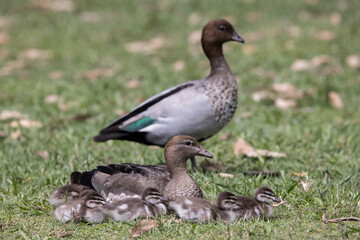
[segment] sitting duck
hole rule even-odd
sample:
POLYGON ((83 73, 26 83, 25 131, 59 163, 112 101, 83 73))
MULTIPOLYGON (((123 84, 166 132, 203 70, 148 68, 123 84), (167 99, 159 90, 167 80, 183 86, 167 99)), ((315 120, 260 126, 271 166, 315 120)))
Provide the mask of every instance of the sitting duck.
POLYGON ((60 221, 64 223, 73 220, 83 220, 90 223, 97 223, 102 222, 105 218, 101 208, 108 204, 103 197, 98 193, 91 189, 89 189, 84 191, 80 194, 79 199, 73 200, 62 204, 56 207, 54 211, 54 216, 60 221))
MULTIPOLYGON (((186 82, 163 91, 142 103, 129 112, 102 129, 99 134, 92 139, 96 142, 104 142, 112 139, 133 141, 149 145, 155 145, 163 147, 173 137, 177 135, 191 135, 199 141, 204 140, 214 135, 227 125, 235 113, 237 105, 237 82, 226 61, 222 49, 223 43, 230 41, 234 41, 244 43, 244 41, 236 32, 231 24, 227 21, 223 19, 215 19, 208 22, 204 27, 202 31, 201 43, 204 52, 210 62, 211 70, 208 76, 200 80, 186 82)), ((191 157, 192 167, 196 166, 194 157, 191 157)))
POLYGON ((158 190, 154 188, 148 188, 143 192, 142 199, 136 198, 125 198, 121 200, 114 201, 107 205, 102 208, 103 213, 105 214, 106 218, 111 218, 115 221, 130 221, 138 218, 142 218, 151 217, 162 214, 166 214, 167 208, 165 203, 166 199, 162 196, 158 190))
POLYGON ((268 218, 272 215, 273 209, 271 205, 271 203, 276 202, 280 202, 280 201, 276 196, 271 188, 264 186, 258 189, 255 194, 255 197, 253 198, 246 196, 238 196, 237 198, 243 205, 242 215, 241 218, 247 220, 247 219, 256 218, 264 218, 262 217, 268 218))
POLYGON ((50 194, 49 201, 54 207, 56 207, 68 201, 71 201, 79 198, 80 194, 86 189, 86 187, 80 184, 80 180, 81 174, 80 172, 72 172, 70 176, 70 183, 66 185, 62 186, 55 190, 50 194))
POLYGON ((232 223, 240 216, 242 205, 237 199, 237 197, 232 193, 224 191, 218 196, 215 204, 213 204, 208 200, 200 198, 194 197, 179 197, 174 200, 169 202, 169 208, 174 211, 181 219, 196 222, 208 223, 212 220, 220 220, 232 223))
POLYGON ((203 195, 201 190, 192 177, 188 173, 186 166, 187 160, 194 156, 202 156, 212 158, 212 156, 206 149, 201 146, 195 138, 188 136, 179 135, 172 138, 166 145, 164 151, 164 155, 166 162, 166 166, 156 165, 143 166, 134 164, 123 164, 113 165, 109 167, 99 167, 92 171, 83 173, 81 179, 81 183, 87 186, 92 187, 98 192, 106 196, 111 193, 114 194, 119 194, 123 193, 127 195, 143 195, 144 190, 150 187, 158 189, 160 193, 168 200, 172 200, 179 196, 187 196, 202 197, 203 195))

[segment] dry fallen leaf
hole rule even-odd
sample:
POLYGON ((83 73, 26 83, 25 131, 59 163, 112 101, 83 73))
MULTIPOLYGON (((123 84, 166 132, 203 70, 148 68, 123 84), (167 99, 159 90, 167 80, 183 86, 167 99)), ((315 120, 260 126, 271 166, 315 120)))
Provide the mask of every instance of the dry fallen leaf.
POLYGON ((30 120, 26 119, 21 119, 18 121, 12 121, 10 124, 10 126, 14 128, 20 126, 26 128, 41 127, 44 125, 41 122, 37 121, 30 120))
POLYGON ((40 150, 36 152, 36 156, 37 155, 42 158, 45 159, 49 159, 50 155, 48 151, 45 150, 43 151, 40 150))
POLYGON ((308 176, 308 172, 305 172, 299 173, 294 172, 289 175, 294 176, 302 177, 307 176, 308 176))
POLYGON ((62 71, 53 71, 55 72, 51 72, 49 75, 49 77, 53 80, 57 80, 62 78, 64 74, 63 73, 62 71))
POLYGON ((135 89, 140 87, 140 81, 136 80, 132 80, 130 81, 126 84, 126 87, 129 89, 135 89))
POLYGON ((188 38, 187 40, 189 44, 195 44, 200 43, 201 38, 202 34, 202 30, 197 30, 189 34, 188 38))
POLYGON ((117 111, 116 109, 116 114, 119 116, 121 116, 125 114, 126 112, 126 111, 122 109, 118 109, 117 111))
POLYGON ((111 77, 115 75, 121 68, 121 66, 119 65, 117 65, 111 68, 98 68, 90 70, 86 70, 81 73, 80 76, 83 77, 84 77, 90 80, 95 80, 101 77, 111 77))
POLYGON ((232 136, 232 134, 230 133, 222 133, 219 138, 220 140, 225 141, 231 140, 232 136))
POLYGON ((13 139, 15 139, 15 140, 19 138, 21 134, 21 130, 17 130, 17 131, 11 133, 10 137, 13 139))
POLYGON ((167 39, 159 37, 155 38, 154 38, 148 41, 141 41, 129 43, 125 44, 125 50, 128 52, 132 53, 136 53, 149 54, 155 52, 157 49, 165 47, 170 45, 170 43, 167 39))
POLYGON ((295 108, 297 105, 296 101, 292 99, 288 99, 280 98, 280 97, 275 99, 275 106, 280 109, 284 109, 295 108))
POLYGON ((47 95, 45 98, 45 102, 49 104, 53 104, 59 101, 59 97, 58 96, 54 94, 49 94, 51 95, 47 95))
POLYGON ((234 176, 235 175, 228 173, 224 173, 222 172, 218 174, 220 177, 225 178, 233 178, 234 176))
POLYGON ((5 32, 0 32, 0 44, 5 44, 10 38, 9 34, 5 32))
POLYGON ((150 219, 143 219, 136 225, 130 229, 130 233, 132 236, 133 237, 140 237, 143 233, 148 231, 159 226, 159 224, 156 220, 150 219))
POLYGON ((344 107, 344 104, 339 94, 335 92, 332 91, 328 93, 328 96, 331 104, 334 108, 341 109, 344 107))
POLYGON ((285 83, 276 83, 272 84, 272 91, 273 89, 276 93, 285 98, 295 99, 300 98, 303 96, 303 92, 299 90, 294 86, 291 84, 287 82, 283 82, 285 83))
POLYGON ((1 16, 0 17, 0 27, 3 28, 9 26, 12 22, 10 18, 9 17, 1 16))
POLYGON ((183 60, 179 60, 177 61, 172 65, 172 69, 177 72, 180 71, 182 71, 186 66, 186 62, 183 60))
POLYGON ((237 142, 233 145, 233 151, 235 155, 237 155, 241 154, 247 157, 256 158, 260 157, 258 156, 267 157, 272 157, 276 158, 283 157, 287 157, 287 155, 283 153, 273 152, 267 150, 261 149, 255 149, 250 145, 243 139, 242 138, 238 138, 237 142))
POLYGON ((318 55, 320 56, 316 56, 311 59, 311 63, 312 67, 318 67, 324 64, 328 63, 335 62, 335 59, 331 57, 328 55, 318 55))
POLYGON ((308 61, 304 59, 299 59, 295 60, 291 66, 291 70, 294 72, 310 70, 312 67, 311 63, 308 61))
POLYGON ((252 45, 246 44, 248 45, 243 45, 245 46, 241 49, 243 49, 243 53, 246 55, 251 55, 257 52, 257 46, 253 45, 252 45))
POLYGON ((265 99, 275 99, 276 97, 273 93, 267 90, 261 90, 256 92, 255 91, 252 95, 252 99, 256 102, 259 102, 265 99))
POLYGON ((203 16, 198 12, 194 12, 190 14, 188 18, 189 23, 193 25, 200 23, 203 18, 203 16))
POLYGON ((72 12, 75 8, 76 7, 75 3, 71 0, 38 0, 34 2, 34 6, 38 8, 39 9, 51 11, 56 12, 72 12))
POLYGON ((313 180, 308 181, 304 181, 302 179, 300 183, 302 188, 305 192, 308 192, 311 187, 313 183, 313 180))
POLYGON ((13 71, 16 70, 24 69, 26 66, 23 60, 13 60, 15 61, 10 61, 5 64, 5 66, 0 69, 0 76, 4 76, 12 74, 13 71))
POLYGON ((333 31, 327 30, 323 30, 321 31, 317 31, 315 34, 316 39, 317 39, 321 41, 329 41, 335 38, 335 33, 333 31))
POLYGON ((336 26, 340 24, 342 20, 342 17, 340 13, 336 12, 335 12, 331 14, 330 17, 330 21, 333 26, 336 26))
POLYGON ((360 57, 357 55, 351 55, 347 57, 346 60, 347 65, 352 68, 359 69, 360 67, 360 57))
POLYGON ((21 52, 20 51, 19 58, 21 59, 38 60, 44 60, 52 58, 53 54, 50 50, 31 49, 30 49, 28 49, 21 52))
POLYGON ((23 118, 24 117, 23 114, 17 111, 4 110, 0 112, 0 120, 17 119, 23 118))

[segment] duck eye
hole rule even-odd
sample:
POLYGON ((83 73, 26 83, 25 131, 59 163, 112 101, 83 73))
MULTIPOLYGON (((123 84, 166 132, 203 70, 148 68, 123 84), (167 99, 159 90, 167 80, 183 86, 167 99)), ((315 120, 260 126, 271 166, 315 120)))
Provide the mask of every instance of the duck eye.
POLYGON ((219 30, 222 31, 226 30, 225 29, 225 26, 221 25, 220 27, 219 25, 219 30))
POLYGON ((190 146, 192 144, 190 140, 186 140, 188 141, 185 141, 185 145, 190 146))

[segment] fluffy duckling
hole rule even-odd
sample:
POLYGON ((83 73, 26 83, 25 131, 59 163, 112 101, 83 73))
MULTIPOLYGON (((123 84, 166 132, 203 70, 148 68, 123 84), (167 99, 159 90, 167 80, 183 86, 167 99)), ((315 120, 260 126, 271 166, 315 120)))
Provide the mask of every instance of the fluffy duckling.
POLYGON ((276 202, 280 202, 280 201, 276 196, 271 188, 263 186, 258 189, 255 194, 255 197, 253 198, 245 196, 238 196, 237 198, 243 205, 242 215, 241 218, 245 219, 245 220, 253 218, 261 218, 263 217, 268 218, 272 215, 273 209, 271 205, 271 203, 276 202))
POLYGON ((169 202, 169 208, 175 211, 180 218, 194 222, 198 222, 207 223, 213 220, 222 220, 230 223, 234 221, 239 217, 242 204, 238 201, 236 196, 232 193, 228 192, 222 192, 218 197, 216 203, 212 204, 209 200, 193 197, 179 197, 174 200, 169 202))
MULTIPOLYGON (((163 166, 144 166, 131 164, 133 172, 121 171, 121 166, 117 168, 120 172, 111 175, 103 172, 101 167, 95 170, 83 173, 81 183, 93 187, 99 192, 103 192, 106 196, 110 193, 119 194, 123 193, 127 195, 142 195, 145 189, 150 187, 158 189, 159 191, 166 199, 171 200, 178 196, 187 196, 202 197, 203 195, 201 190, 192 177, 188 173, 186 166, 187 160, 194 156, 202 156, 212 158, 212 156, 206 149, 201 146, 195 138, 188 136, 179 135, 172 138, 165 146, 164 153, 167 171, 163 166)), ((118 164, 127 166, 128 164, 118 164)), ((104 167, 106 171, 110 169, 104 167)))
POLYGON ((50 194, 49 201, 54 207, 56 207, 68 201, 71 201, 79 198, 80 194, 86 189, 86 187, 80 184, 80 180, 81 174, 80 172, 72 172, 70 178, 70 184, 69 184, 62 186, 55 190, 50 194))
POLYGON ((98 223, 104 220, 104 215, 102 211, 103 206, 107 205, 107 203, 103 197, 100 194, 93 190, 85 190, 80 194, 80 198, 76 200, 66 202, 58 206, 54 211, 54 216, 60 221, 64 223, 73 220, 79 220, 83 219, 87 222, 94 223, 98 223))
MULTIPOLYGON (((236 32, 231 24, 227 21, 223 19, 215 19, 208 22, 203 28, 201 41, 204 52, 210 63, 211 70, 208 76, 200 80, 186 82, 168 89, 150 98, 100 131, 99 135, 92 138, 97 142, 102 142, 113 139, 133 141, 150 145, 164 146, 173 137, 177 135, 191 135, 199 141, 205 140, 220 131, 223 127, 229 123, 236 110, 237 104, 237 82, 226 61, 222 49, 223 43, 230 41, 234 41, 244 43, 244 41, 236 32)), ((195 161, 192 157, 192 165, 195 166, 195 161)))
POLYGON ((167 208, 165 203, 165 199, 156 188, 147 188, 142 195, 142 199, 136 198, 127 198, 113 202, 103 208, 103 211, 107 218, 111 218, 115 221, 130 221, 139 218, 153 217, 159 214, 166 214, 167 208))

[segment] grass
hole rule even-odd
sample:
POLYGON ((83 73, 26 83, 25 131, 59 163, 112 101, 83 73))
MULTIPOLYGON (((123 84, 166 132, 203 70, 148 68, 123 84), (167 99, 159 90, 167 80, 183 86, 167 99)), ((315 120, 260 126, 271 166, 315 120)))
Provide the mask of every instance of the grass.
MULTIPOLYGON (((160 226, 145 234, 143 238, 154 239, 210 239, 269 238, 273 239, 336 238, 360 238, 359 222, 343 222, 339 224, 322 224, 321 217, 325 210, 328 218, 359 216, 360 142, 360 85, 359 70, 351 68, 346 64, 347 56, 360 53, 359 40, 360 5, 356 0, 258 1, 93 1, 77 0, 75 9, 70 12, 57 12, 39 9, 35 4, 41 1, 3 1, 0 14, 11 20, 11 25, 0 24, 0 33, 6 33, 10 39, 0 45, 0 69, 12 61, 21 59, 20 52, 32 48, 52 51, 52 58, 43 60, 24 60, 25 66, 0 77, 0 110, 19 111, 29 119, 39 121, 44 125, 39 128, 21 128, 21 136, 15 140, 9 136, 18 129, 10 126, 11 119, 0 121, 0 129, 5 135, 0 141, 0 237, 4 239, 69 238, 115 239, 131 237, 129 230, 137 222, 121 223, 110 222, 92 226, 84 224, 61 224, 51 215, 52 209, 47 200, 50 192, 67 181, 70 171, 91 169, 98 165, 120 162, 155 164, 163 161, 162 150, 128 142, 111 142, 96 144, 90 139, 105 125, 116 118, 118 109, 129 111, 141 100, 149 97, 162 90, 185 81, 205 77, 209 70, 207 61, 201 52, 199 44, 189 44, 187 40, 189 34, 199 29, 211 18, 227 17, 246 41, 245 46, 230 42, 226 47, 225 55, 234 74, 240 78, 238 109, 231 123, 217 135, 202 144, 227 168, 223 171, 235 174, 233 179, 223 178, 211 172, 198 172, 192 173, 208 198, 213 200, 223 189, 251 196, 259 185, 268 185, 290 205, 278 207, 271 220, 240 221, 230 225, 212 223, 205 225, 188 223, 177 224, 171 216, 159 217, 160 226), (298 107, 286 110, 277 109, 271 101, 254 102, 251 96, 253 92, 268 87, 275 82, 289 82, 308 94, 298 101, 298 107), (232 147, 238 137, 243 137, 254 147, 287 153, 287 158, 256 160, 233 154, 232 147), (331 75, 328 71, 315 69, 301 72, 293 72, 290 65, 297 59, 309 59, 324 54, 333 57, 340 70, 331 75), (127 52, 124 47, 128 42, 147 41, 155 37, 164 37, 171 43, 148 55, 127 52), (280 177, 269 178, 245 176, 241 172, 253 170, 280 171, 280 177), (113 69, 117 65, 120 69, 109 76, 103 75, 90 80, 83 71, 98 69, 113 69), (329 102, 328 94, 331 90, 337 92, 344 101, 344 109, 334 109, 329 102), (336 37, 328 41, 320 41, 314 37, 320 30, 331 30, 336 37), (182 59, 187 63, 184 70, 177 72, 172 69, 172 63, 182 59), (84 13, 94 13, 99 21, 93 23, 83 22, 84 13), (298 184, 300 180, 314 182, 308 193, 298 184), (334 12, 342 16, 340 24, 332 24, 329 18, 334 12), (256 68, 275 73, 274 77, 265 77, 255 73, 256 68), (54 93, 63 100, 48 104, 44 99, 54 93), (130 90, 126 87, 128 82, 135 79, 140 82, 140 87, 130 90), (198 22, 190 23, 189 18, 195 12, 201 16, 198 22), (221 140, 221 135, 231 132, 232 138, 227 141, 221 140), (48 151, 49 158, 38 156, 37 151, 48 151), (308 172, 308 176, 301 178, 290 174, 308 172), (251 112, 250 118, 242 118, 243 112, 251 112), (51 77, 58 71, 62 72, 59 77, 51 77), (290 26, 299 28, 291 33, 290 26), (80 116, 91 115, 85 119, 80 116)), ((331 64, 327 69, 335 70, 331 64)))

